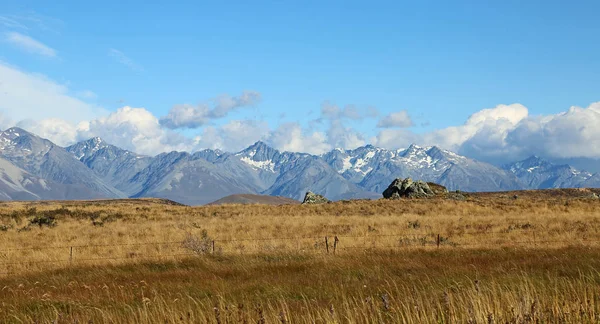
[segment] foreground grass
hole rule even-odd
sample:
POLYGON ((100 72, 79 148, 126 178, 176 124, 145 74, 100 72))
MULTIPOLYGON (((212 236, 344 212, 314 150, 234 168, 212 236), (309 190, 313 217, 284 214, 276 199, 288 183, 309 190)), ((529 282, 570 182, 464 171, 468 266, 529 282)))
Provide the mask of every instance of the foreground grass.
POLYGON ((145 323, 149 322, 176 323, 376 323, 380 322, 435 323, 504 323, 547 322, 595 323, 600 321, 600 261, 600 250, 580 247, 554 249, 499 249, 376 251, 349 255, 263 254, 254 255, 204 256, 169 262, 146 262, 116 266, 76 267, 41 273, 0 279, 0 322, 115 323, 145 323))
POLYGON ((354 201, 312 206, 289 205, 285 206, 242 205, 192 207, 167 205, 150 200, 134 200, 103 202, 56 202, 0 203, 0 276, 23 274, 27 272, 61 268, 69 264, 111 264, 137 262, 142 258, 163 259, 168 256, 187 254, 212 248, 211 242, 215 240, 215 250, 225 255, 283 253, 302 254, 326 254, 325 236, 340 238, 338 253, 354 253, 369 249, 434 247, 439 234, 442 248, 480 249, 513 247, 524 248, 548 247, 562 248, 574 245, 600 247, 600 200, 584 198, 590 193, 578 190, 519 193, 519 199, 513 199, 511 194, 500 193, 471 195, 467 201, 454 201, 445 199, 354 201), (180 243, 189 238, 200 238, 206 234, 206 244, 195 249, 180 243))

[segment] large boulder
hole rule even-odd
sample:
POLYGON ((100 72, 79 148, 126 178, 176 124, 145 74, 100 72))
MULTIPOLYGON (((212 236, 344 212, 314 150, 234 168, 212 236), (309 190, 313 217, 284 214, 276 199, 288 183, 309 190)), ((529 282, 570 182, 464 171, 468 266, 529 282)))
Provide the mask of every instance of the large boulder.
POLYGON ((328 199, 321 195, 313 193, 309 190, 306 194, 302 204, 320 204, 327 203, 331 202, 328 199))
POLYGON ((433 191, 436 196, 442 196, 449 193, 448 189, 444 186, 433 182, 427 182, 427 184, 432 191, 433 191))
MULTIPOLYGON (((421 198, 432 197, 436 195, 436 192, 433 191, 427 183, 419 180, 415 182, 410 178, 402 179, 398 178, 393 181, 383 193, 383 197, 387 199, 412 198, 421 198)), ((435 189, 437 189, 441 191, 440 187, 435 189)))

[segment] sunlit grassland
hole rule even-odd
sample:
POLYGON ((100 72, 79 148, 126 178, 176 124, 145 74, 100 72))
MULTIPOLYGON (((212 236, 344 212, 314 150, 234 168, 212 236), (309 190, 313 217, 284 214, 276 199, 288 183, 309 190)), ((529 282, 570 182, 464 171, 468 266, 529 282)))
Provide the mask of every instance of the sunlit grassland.
POLYGON ((108 202, 0 203, 0 318, 0 322, 159 322, 269 323, 426 322, 490 323, 553 322, 599 322, 600 300, 600 201, 567 191, 547 193, 523 193, 515 200, 511 194, 474 194, 466 201, 443 200, 355 201, 309 206, 243 206, 239 205, 194 207, 166 205, 154 200, 108 202), (326 252, 326 238, 340 237, 336 254, 326 252), (183 243, 191 240, 202 247, 183 243), (435 243, 439 233, 441 240, 440 247, 435 243))
POLYGON ((173 262, 143 262, 118 266, 78 267, 0 280, 1 321, 47 322, 58 320, 66 323, 79 322, 200 322, 218 323, 235 322, 297 323, 396 322, 511 323, 532 322, 597 322, 600 309, 600 254, 597 249, 578 248, 545 250, 496 249, 492 250, 417 250, 394 252, 363 252, 353 255, 308 255, 288 254, 220 256, 204 256, 173 262))

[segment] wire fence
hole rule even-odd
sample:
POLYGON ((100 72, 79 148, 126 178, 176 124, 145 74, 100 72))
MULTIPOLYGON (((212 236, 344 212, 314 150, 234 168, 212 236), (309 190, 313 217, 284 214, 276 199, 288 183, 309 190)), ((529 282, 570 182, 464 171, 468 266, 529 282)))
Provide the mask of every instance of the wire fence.
POLYGON ((465 232, 455 236, 425 232, 386 234, 348 235, 314 236, 247 238, 215 239, 206 238, 195 243, 203 245, 200 249, 190 246, 189 241, 136 242, 130 243, 45 246, 41 246, 0 249, 0 275, 9 275, 13 273, 12 269, 18 268, 31 267, 43 270, 46 264, 71 265, 102 261, 138 261, 164 259, 181 259, 206 254, 249 254, 283 252, 316 253, 325 255, 348 252, 383 250, 397 250, 415 248, 470 248, 535 247, 583 245, 593 247, 600 243, 600 235, 591 237, 584 236, 576 239, 536 239, 536 232, 520 231, 518 241, 506 231, 486 231, 482 232, 465 232), (523 240, 524 232, 529 239, 523 240), (34 252, 43 252, 36 256, 34 252))

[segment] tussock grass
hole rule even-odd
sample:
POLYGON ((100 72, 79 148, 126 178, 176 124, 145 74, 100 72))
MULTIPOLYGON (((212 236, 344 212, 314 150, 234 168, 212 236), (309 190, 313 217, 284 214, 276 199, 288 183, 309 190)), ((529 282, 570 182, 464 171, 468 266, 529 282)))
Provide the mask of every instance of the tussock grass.
POLYGON ((371 323, 376 322, 455 323, 599 322, 600 300, 600 201, 586 198, 582 190, 523 192, 515 199, 513 193, 471 194, 466 201, 436 199, 385 201, 345 201, 322 205, 300 206, 235 205, 192 207, 174 205, 155 200, 139 200, 83 202, 0 203, 0 322, 111 322, 310 323, 371 323), (336 254, 326 253, 324 236, 339 238, 336 254), (435 246, 440 235, 440 248, 435 246))
POLYGON ((433 323, 469 323, 584 322, 595 323, 599 320, 600 300, 598 293, 600 286, 600 251, 586 248, 565 248, 546 250, 518 250, 512 249, 468 250, 377 252, 332 256, 286 254, 219 256, 204 256, 169 262, 145 262, 118 266, 78 267, 0 280, 0 321, 51 322, 89 322, 100 323, 123 322, 139 323, 154 322, 206 322, 211 323, 244 322, 289 323, 359 323, 382 322, 433 323))

